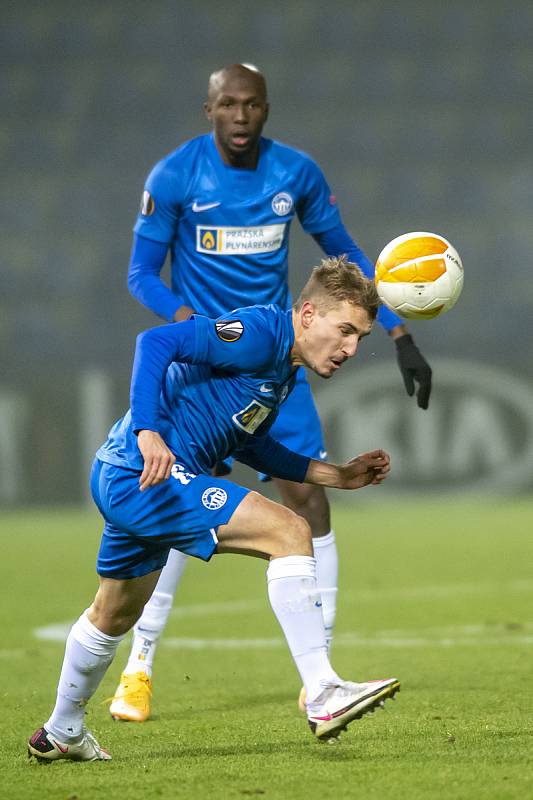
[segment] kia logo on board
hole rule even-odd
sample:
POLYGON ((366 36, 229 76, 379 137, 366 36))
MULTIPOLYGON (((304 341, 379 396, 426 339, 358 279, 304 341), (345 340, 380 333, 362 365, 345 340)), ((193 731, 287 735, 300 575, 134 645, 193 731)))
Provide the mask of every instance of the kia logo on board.
POLYGON ((342 462, 364 451, 382 447, 390 452, 392 461, 391 476, 383 487, 385 493, 422 491, 464 493, 508 493, 533 488, 533 385, 501 369, 467 361, 432 359, 433 389, 429 410, 425 411, 418 408, 414 399, 407 396, 396 363, 390 362, 370 367, 357 365, 316 394, 331 460, 342 462))

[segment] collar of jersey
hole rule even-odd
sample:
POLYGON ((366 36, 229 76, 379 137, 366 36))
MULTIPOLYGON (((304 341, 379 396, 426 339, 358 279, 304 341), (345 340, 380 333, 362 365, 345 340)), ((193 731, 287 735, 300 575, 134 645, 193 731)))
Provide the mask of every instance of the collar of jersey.
POLYGON ((270 141, 260 136, 258 162, 255 169, 248 168, 234 167, 224 163, 216 146, 213 131, 208 136, 209 144, 213 154, 213 159, 217 169, 224 172, 226 174, 230 173, 235 176, 262 177, 265 169, 266 162, 265 155, 269 142, 270 141))

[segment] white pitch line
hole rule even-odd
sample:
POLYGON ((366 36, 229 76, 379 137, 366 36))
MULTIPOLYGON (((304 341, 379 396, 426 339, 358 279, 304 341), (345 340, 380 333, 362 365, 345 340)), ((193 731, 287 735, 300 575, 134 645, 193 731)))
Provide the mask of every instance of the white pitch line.
MULTIPOLYGON (((376 631, 369 635, 363 635, 353 632, 339 633, 334 639, 336 647, 405 648, 433 647, 446 648, 454 647, 526 645, 533 646, 533 621, 506 625, 502 624, 489 626, 484 625, 444 626, 413 630, 405 629, 376 631)), ((193 650, 231 650, 246 649, 250 650, 282 648, 287 645, 281 637, 269 638, 205 638, 183 637, 163 637, 161 644, 172 649, 193 650)), ((73 623, 68 622, 38 628, 34 632, 35 637, 45 641, 64 642, 73 623)))
POLYGON ((35 638, 44 641, 63 642, 65 641, 74 622, 73 620, 69 622, 58 623, 36 628, 33 632, 35 638))
POLYGON ((184 606, 179 607, 179 601, 173 608, 170 615, 173 617, 194 617, 229 614, 227 615, 255 612, 264 609, 267 605, 266 597, 264 602, 242 601, 237 601, 210 603, 206 603, 184 606))
MULTIPOLYGON (((337 637, 334 642, 335 647, 340 646, 380 648, 397 648, 404 649, 437 647, 438 648, 505 646, 515 645, 526 646, 533 646, 533 636, 494 637, 458 638, 451 637, 439 639, 433 639, 421 637, 397 638, 363 638, 354 634, 337 637)), ((202 639, 170 637, 160 642, 168 647, 180 650, 259 650, 285 648, 287 643, 281 639, 202 639)))
POLYGON ((287 646, 285 641, 281 638, 227 639, 214 639, 179 637, 167 637, 164 641, 167 647, 174 649, 199 650, 211 649, 230 650, 236 650, 247 649, 251 650, 264 649, 273 649, 287 646))
MULTIPOLYGON (((373 590, 362 589, 348 590, 343 593, 344 602, 351 605, 363 602, 370 602, 376 599, 413 598, 434 598, 454 596, 491 594, 496 592, 513 593, 533 593, 533 580, 521 579, 500 584, 492 583, 474 583, 419 587, 384 587, 373 590)), ((247 600, 194 604, 181 607, 178 602, 171 612, 171 616, 176 618, 229 616, 241 614, 253 614, 267 608, 266 598, 265 601, 251 601, 247 600)), ((36 638, 47 641, 65 641, 73 621, 39 627, 33 632, 36 638)))

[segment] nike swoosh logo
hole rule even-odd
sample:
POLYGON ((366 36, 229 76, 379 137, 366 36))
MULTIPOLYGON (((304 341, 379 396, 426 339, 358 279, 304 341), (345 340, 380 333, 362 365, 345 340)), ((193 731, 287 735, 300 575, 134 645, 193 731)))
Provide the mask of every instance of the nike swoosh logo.
POLYGON ((51 740, 54 745, 60 752, 64 754, 68 753, 69 749, 68 746, 60 744, 57 740, 53 739, 51 740))
POLYGON ((262 384, 260 387, 260 392, 265 393, 272 393, 273 390, 271 386, 269 386, 266 384, 262 384))
POLYGON ((192 207, 192 211, 196 213, 204 211, 220 206, 222 202, 218 202, 203 204, 199 204, 194 200, 192 207))

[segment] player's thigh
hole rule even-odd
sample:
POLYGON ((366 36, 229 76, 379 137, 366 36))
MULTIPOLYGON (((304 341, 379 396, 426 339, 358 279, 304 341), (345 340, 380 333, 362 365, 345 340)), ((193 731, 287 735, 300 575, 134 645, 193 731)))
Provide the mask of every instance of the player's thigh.
POLYGON ((160 569, 142 576, 128 579, 118 579, 99 576, 100 585, 94 601, 88 612, 89 619, 99 630, 110 635, 120 635, 128 631, 140 617, 144 606, 152 594, 160 574, 160 569))
POLYGON ((266 558, 275 558, 290 555, 313 555, 310 527, 304 519, 287 508, 254 492, 250 492, 237 507, 228 523, 219 527, 217 534, 218 538, 217 553, 239 553, 266 558))

